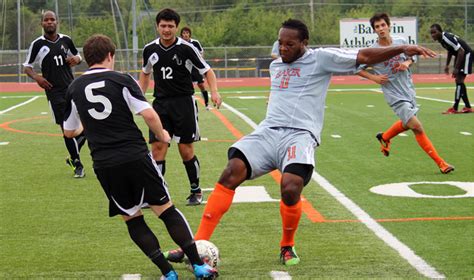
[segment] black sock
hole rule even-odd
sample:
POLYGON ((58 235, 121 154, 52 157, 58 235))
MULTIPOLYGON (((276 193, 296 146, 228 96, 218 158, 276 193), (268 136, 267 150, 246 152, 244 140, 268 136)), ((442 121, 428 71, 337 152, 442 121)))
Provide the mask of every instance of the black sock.
POLYGON ((462 87, 460 83, 456 83, 455 96, 455 101, 453 107, 457 112, 459 104, 462 94, 462 87))
POLYGON ((161 173, 164 177, 166 169, 166 161, 164 160, 160 161, 156 161, 156 165, 157 163, 159 170, 160 168, 161 173))
POLYGON ((86 138, 84 134, 85 133, 81 133, 81 134, 75 137, 74 139, 76 140, 78 148, 78 151, 79 153, 81 149, 84 144, 85 144, 86 138))
POLYGON ((466 108, 471 108, 471 107, 467 94, 467 90, 465 84, 466 83, 462 83, 461 85, 460 83, 461 89, 461 97, 464 103, 466 108))
POLYGON ((160 270, 163 275, 164 275, 174 269, 168 262, 161 252, 159 243, 156 237, 147 225, 144 220, 143 216, 138 216, 126 222, 128 228, 129 234, 131 238, 135 243, 150 259, 160 270))
POLYGON ((78 148, 79 148, 77 145, 77 141, 73 138, 68 138, 64 136, 63 136, 66 147, 70 155, 71 160, 74 161, 77 159, 80 160, 78 148))
POLYGON ((183 161, 190 183, 191 189, 191 193, 201 193, 201 190, 199 186, 199 182, 200 166, 199 162, 196 156, 194 156, 191 160, 187 161, 183 161))
POLYGON ((174 205, 164 211, 159 217, 164 223, 171 237, 176 244, 181 248, 188 258, 192 264, 202 265, 203 263, 197 251, 195 243, 189 226, 182 213, 181 213, 174 205))
POLYGON ((209 104, 209 98, 208 93, 205 89, 204 91, 201 91, 201 93, 203 97, 205 104, 206 108, 209 104))

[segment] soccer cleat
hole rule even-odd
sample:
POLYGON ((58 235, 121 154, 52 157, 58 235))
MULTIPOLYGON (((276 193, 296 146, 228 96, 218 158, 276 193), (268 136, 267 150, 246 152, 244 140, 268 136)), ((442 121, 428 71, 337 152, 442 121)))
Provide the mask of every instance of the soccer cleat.
POLYGON ((459 113, 457 110, 452 107, 448 109, 444 112, 441 114, 455 114, 459 113))
POLYGON ((451 165, 443 161, 439 166, 440 170, 441 173, 446 174, 450 173, 450 172, 454 171, 454 166, 451 165))
POLYGON ((161 276, 160 280, 178 280, 178 273, 177 275, 176 271, 172 270, 166 274, 162 276, 161 276))
POLYGON ((280 258, 281 263, 287 266, 290 266, 298 264, 300 262, 300 258, 297 255, 293 247, 289 246, 281 247, 280 258))
POLYGON ((187 206, 193 206, 200 205, 202 202, 202 193, 192 193, 186 198, 187 200, 187 206))
POLYGON ((213 108, 209 105, 207 105, 205 106, 207 111, 211 110, 213 108))
POLYGON ((185 254, 184 254, 183 250, 179 248, 180 249, 171 250, 163 253, 164 256, 168 261, 176 263, 180 263, 183 262, 185 254))
POLYGON ((79 159, 75 159, 73 163, 74 167, 74 178, 81 178, 85 177, 85 173, 84 168, 82 164, 79 159))
POLYGON ((384 134, 381 132, 376 135, 377 140, 380 142, 381 146, 381 152, 382 152, 384 156, 388 157, 390 152, 390 141, 388 141, 384 140, 382 136, 384 134))
POLYGON ((461 113, 473 113, 474 112, 472 108, 470 108, 464 107, 461 111, 461 113))
POLYGON ((193 264, 194 274, 197 280, 210 280, 215 279, 218 277, 218 273, 216 269, 212 267, 205 263, 202 265, 193 264))

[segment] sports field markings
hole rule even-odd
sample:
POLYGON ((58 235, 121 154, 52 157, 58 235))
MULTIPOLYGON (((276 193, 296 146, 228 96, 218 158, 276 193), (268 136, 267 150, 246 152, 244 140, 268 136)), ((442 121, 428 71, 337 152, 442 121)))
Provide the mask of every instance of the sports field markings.
POLYGON ((397 135, 404 137, 408 137, 408 134, 404 133, 401 133, 397 135))
MULTIPOLYGON (((435 268, 430 265, 423 259, 414 253, 413 250, 399 240, 376 221, 367 213, 355 203, 341 192, 322 176, 314 171, 313 170, 312 179, 324 189, 347 209, 370 230, 390 247, 399 253, 399 255, 403 258, 420 273, 425 276, 431 278, 446 278, 443 274, 439 273, 435 268)), ((258 125, 249 118, 226 103, 222 103, 222 106, 235 113, 254 129, 258 126, 258 125)))
POLYGON ((140 280, 141 278, 141 274, 124 274, 121 276, 121 280, 140 280))
POLYGON ((15 109, 19 107, 23 106, 29 103, 34 101, 40 97, 38 96, 36 96, 26 101, 13 106, 6 109, 2 111, 0 111, 0 115, 15 109))
POLYGON ((7 145, 10 143, 8 142, 0 142, 0 146, 7 145))
POLYGON ((472 134, 473 133, 461 131, 460 134, 468 136, 471 136, 472 134))
POLYGON ((292 278, 289 274, 288 272, 284 271, 271 271, 269 274, 271 275, 269 276, 273 278, 271 279, 282 280, 291 280, 292 278))
POLYGON ((365 106, 369 108, 374 108, 375 106, 370 104, 365 106))
POLYGON ((421 99, 427 100, 440 102, 447 103, 453 103, 452 101, 440 99, 434 98, 424 97, 420 96, 416 96, 416 98, 421 99))
POLYGON ((333 138, 339 139, 337 138, 342 138, 342 136, 341 135, 333 134, 330 136, 333 138))

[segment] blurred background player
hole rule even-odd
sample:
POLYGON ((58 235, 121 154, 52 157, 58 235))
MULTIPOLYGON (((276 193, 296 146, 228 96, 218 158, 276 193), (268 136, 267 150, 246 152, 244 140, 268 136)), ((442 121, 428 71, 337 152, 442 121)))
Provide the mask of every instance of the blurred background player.
MULTIPOLYGON (((374 75, 364 70, 368 65, 361 65, 359 75, 382 85, 382 90, 387 103, 397 115, 401 119, 396 122, 386 131, 382 133, 378 133, 376 136, 381 145, 381 151, 385 156, 389 156, 391 139, 401 133, 409 129, 413 131, 416 140, 420 147, 435 161, 441 172, 445 174, 454 170, 454 167, 445 162, 439 155, 425 132, 421 122, 416 116, 418 109, 415 98, 416 94, 409 67, 414 60, 414 58, 401 54, 386 61, 372 65, 374 72, 379 75, 374 75)), ((370 47, 384 47, 406 45, 408 41, 404 38, 390 35, 390 17, 385 13, 376 13, 370 20, 370 24, 378 36, 378 40, 370 47)))
POLYGON ((439 42, 447 51, 447 58, 446 65, 444 70, 446 74, 449 74, 450 63, 453 55, 455 57, 454 68, 453 66, 452 76, 455 80, 456 85, 454 105, 442 114, 453 114, 458 113, 458 108, 460 100, 462 99, 465 105, 461 112, 462 113, 473 113, 467 94, 466 86, 464 82, 467 75, 472 73, 473 55, 471 47, 462 39, 458 36, 448 32, 444 32, 439 24, 436 23, 431 26, 430 31, 432 39, 439 42))
MULTIPOLYGON (((51 11, 46 11, 42 14, 41 23, 44 34, 33 41, 30 45, 25 63, 23 64, 25 73, 31 78, 35 80, 39 86, 45 89, 47 99, 51 109, 55 123, 59 125, 63 131, 64 112, 66 104, 65 97, 66 91, 69 85, 74 79, 71 67, 80 63, 82 59, 71 38, 65 35, 57 33, 58 20, 56 14, 51 11), (38 75, 33 68, 35 64, 39 65, 41 69, 42 75, 38 75)), ((74 170, 74 178, 81 178, 85 176, 84 167, 80 160, 79 152, 85 141, 85 135, 81 134, 76 137, 71 139, 64 137, 65 144, 70 156, 66 161, 74 170)))
POLYGON ((90 68, 70 85, 67 94, 67 105, 64 124, 66 136, 73 137, 82 131, 83 126, 86 133, 94 165, 94 170, 101 185, 109 200, 109 216, 121 215, 127 226, 131 238, 159 269, 163 275, 162 279, 178 279, 175 271, 162 254, 158 240, 146 223, 140 209, 142 205, 148 204, 156 216, 163 221, 171 237, 179 246, 183 246, 193 266, 195 275, 199 280, 203 277, 215 277, 217 272, 208 265, 203 263, 199 256, 188 224, 182 213, 172 204, 165 181, 149 152, 141 132, 134 121, 133 113, 141 115, 149 128, 162 141, 169 142, 170 136, 163 128, 158 116, 146 99, 135 80, 129 75, 113 71, 114 63, 115 46, 109 37, 102 35, 94 35, 86 41, 83 48, 86 61, 90 68))
MULTIPOLYGON (((186 41, 176 36, 177 30, 180 20, 180 15, 171 9, 164 9, 156 15, 156 27, 159 34, 159 38, 146 45, 143 51, 143 66, 139 81, 141 89, 146 92, 150 79, 150 75, 153 71, 154 82, 154 95, 153 107, 160 117, 164 127, 178 144, 178 149, 187 173, 190 184, 190 194, 187 198, 187 205, 199 205, 202 201, 202 192, 199 184, 200 166, 198 159, 194 153, 193 142, 200 140, 197 111, 197 107, 194 97, 194 90, 191 72, 194 67, 201 73, 205 75, 211 91, 211 101, 219 108, 222 101, 218 92, 216 77, 214 72, 201 56, 195 47, 186 41)), ((159 142, 154 133, 150 132, 150 140, 153 156, 164 176, 166 168, 165 158, 169 147, 169 143, 159 142)))
MULTIPOLYGON (((199 71, 195 68, 193 68, 191 73, 192 77, 192 81, 197 83, 203 97, 206 109, 208 110, 212 107, 209 106, 209 98, 207 90, 206 90, 203 78, 203 75, 199 73, 199 71)), ((180 34, 181 38, 182 38, 192 44, 199 52, 202 57, 204 57, 204 52, 202 46, 199 41, 192 38, 191 39, 192 33, 191 28, 187 27, 183 27, 181 30, 180 34)))
MULTIPOLYGON (((280 208, 282 223, 282 237, 280 241, 280 262, 286 266, 299 264, 300 260, 294 248, 296 233, 302 213, 301 193, 312 177, 315 161, 314 155, 315 149, 321 142, 321 133, 323 125, 325 101, 332 74, 354 72, 358 64, 372 64, 384 61, 403 52, 409 55, 421 54, 435 57, 435 52, 416 46, 398 46, 386 48, 370 48, 357 51, 331 48, 308 49, 309 32, 307 26, 299 20, 289 19, 283 23, 279 31, 279 51, 281 58, 273 61, 270 66, 271 82, 271 97, 265 118, 252 133, 242 138, 232 145, 228 152, 229 160, 206 204, 195 239, 209 240, 222 217, 231 206, 236 188, 246 180, 256 178, 277 169, 282 173, 280 184, 281 197, 280 208)), ((177 249, 167 252, 167 258, 171 261, 180 261, 183 257, 182 250, 177 249)))
POLYGON ((276 59, 276 58, 280 57, 279 52, 279 43, 277 39, 273 44, 271 52, 271 57, 272 59, 276 59))

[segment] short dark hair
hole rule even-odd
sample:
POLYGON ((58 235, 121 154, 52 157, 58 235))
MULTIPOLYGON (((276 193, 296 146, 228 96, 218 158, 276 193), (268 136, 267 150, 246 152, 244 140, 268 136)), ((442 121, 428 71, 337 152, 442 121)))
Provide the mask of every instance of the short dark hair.
POLYGON ((85 42, 83 48, 83 53, 86 61, 89 66, 103 62, 106 58, 109 52, 114 57, 116 47, 112 40, 108 36, 101 34, 95 34, 88 38, 85 42))
POLYGON ((52 13, 54 16, 57 22, 58 18, 55 12, 51 10, 46 10, 42 12, 41 17, 41 21, 43 21, 44 17, 47 13, 52 13))
POLYGON ((192 32, 190 28, 186 26, 182 28, 180 32, 180 35, 182 35, 184 31, 187 31, 190 35, 191 36, 192 36, 192 32))
POLYGON ((171 9, 167 8, 162 10, 157 14, 156 19, 156 24, 160 24, 158 23, 162 20, 170 21, 174 21, 176 24, 176 26, 178 26, 180 22, 180 17, 178 13, 171 9))
POLYGON ((441 26, 437 23, 433 24, 429 27, 431 28, 434 28, 440 32, 442 33, 443 31, 441 26))
POLYGON ((299 37, 300 41, 307 40, 309 40, 309 32, 307 27, 305 23, 299 20, 293 19, 290 18, 282 23, 282 28, 286 28, 298 30, 299 34, 299 37))
POLYGON ((370 23, 372 28, 375 30, 375 29, 374 25, 376 21, 384 20, 387 24, 389 26, 391 25, 389 15, 386 13, 375 13, 370 19, 370 23))

